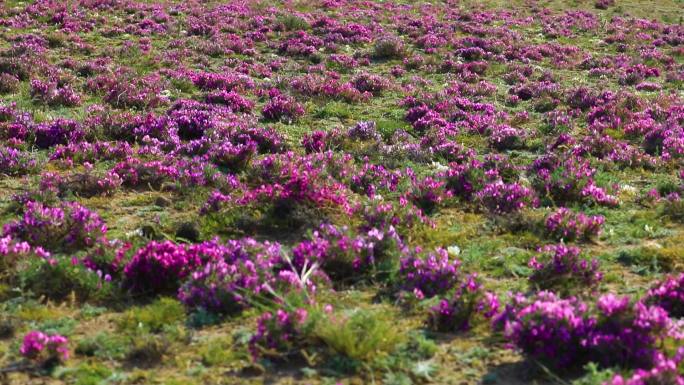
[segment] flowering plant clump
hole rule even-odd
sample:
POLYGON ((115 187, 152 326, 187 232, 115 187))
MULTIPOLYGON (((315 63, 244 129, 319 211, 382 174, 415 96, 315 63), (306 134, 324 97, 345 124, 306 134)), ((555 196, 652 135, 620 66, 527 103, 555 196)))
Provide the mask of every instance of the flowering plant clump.
POLYGON ((65 337, 57 334, 49 335, 39 331, 35 330, 26 334, 21 345, 20 350, 21 355, 26 358, 37 362, 46 363, 52 361, 61 362, 65 361, 69 358, 68 339, 65 337))
POLYGON ((9 144, 19 144, 24 142, 28 137, 35 124, 32 115, 17 108, 16 103, 9 104, 0 104, 0 139, 7 140, 9 144))
POLYGON ((104 74, 92 79, 88 83, 88 88, 92 91, 98 93, 103 93, 103 100, 112 106, 118 108, 131 108, 140 109, 153 108, 167 103, 168 99, 162 92, 164 83, 159 75, 154 73, 143 77, 135 76, 132 71, 120 70, 113 74, 104 74))
POLYGON ((545 231, 548 237, 558 240, 569 241, 579 240, 583 241, 592 239, 598 235, 605 220, 603 216, 598 215, 594 216, 588 216, 582 213, 575 213, 563 207, 547 216, 545 223, 545 231))
POLYGON ((597 0, 594 5, 596 7, 595 8, 604 10, 609 8, 610 7, 615 5, 615 0, 597 0))
POLYGON ((53 106, 64 106, 69 107, 78 106, 81 102, 81 98, 69 84, 60 84, 56 81, 49 81, 45 82, 37 79, 35 79, 30 82, 31 88, 30 92, 33 99, 41 103, 53 106))
POLYGON ((254 108, 254 103, 250 100, 245 98, 241 95, 234 91, 229 91, 221 90, 209 93, 206 97, 206 101, 207 103, 224 105, 232 111, 236 112, 249 113, 254 108))
POLYGON ((18 176, 33 173, 37 171, 39 164, 39 162, 28 152, 20 150, 10 147, 0 146, 0 174, 12 176, 18 176))
POLYGON ((409 191, 408 198, 427 215, 434 213, 440 203, 450 197, 450 192, 444 189, 445 182, 428 177, 424 178, 424 179, 413 182, 411 190, 409 191))
POLYGON ((215 164, 235 171, 244 169, 256 154, 258 149, 258 143, 248 139, 245 143, 239 143, 235 144, 229 141, 225 141, 215 145, 207 152, 207 157, 215 164))
POLYGON ((191 247, 209 261, 191 273, 178 292, 178 299, 189 308, 200 308, 209 312, 221 314, 229 314, 235 312, 248 305, 247 298, 266 294, 270 295, 269 290, 277 286, 276 282, 278 278, 277 269, 284 264, 279 244, 260 243, 250 239, 230 240, 224 244, 216 240, 205 242, 191 247))
POLYGON ((108 178, 121 180, 123 186, 134 188, 148 188, 158 189, 164 187, 171 189, 178 185, 189 186, 203 186, 209 184, 207 177, 207 171, 211 168, 210 164, 197 158, 193 159, 175 158, 169 157, 163 160, 143 161, 138 158, 132 157, 124 160, 115 165, 107 174, 108 178))
POLYGON ((350 128, 347 132, 347 136, 353 140, 368 141, 375 142, 379 142, 382 138, 380 134, 377 130, 376 123, 373 121, 360 121, 354 126, 350 128))
POLYGON ((378 75, 363 72, 355 76, 351 81, 351 83, 358 91, 363 93, 368 92, 376 96, 380 95, 384 91, 390 88, 390 82, 386 79, 378 75))
POLYGON ((305 114, 304 107, 293 98, 283 94, 277 94, 271 98, 263 108, 262 111, 262 115, 266 120, 271 121, 285 120, 290 122, 296 120, 305 114))
POLYGON ((372 98, 373 94, 368 91, 360 91, 350 82, 343 83, 339 81, 339 74, 332 72, 328 72, 326 76, 315 74, 310 74, 295 78, 291 81, 290 86, 297 94, 304 96, 314 96, 326 99, 337 100, 343 101, 349 103, 354 103, 366 101, 372 98))
POLYGON ((375 200, 357 209, 362 218, 362 223, 359 227, 359 231, 369 231, 374 228, 379 229, 388 229, 393 226, 399 234, 403 234, 409 229, 413 228, 421 224, 430 224, 429 218, 423 216, 420 210, 410 205, 395 205, 391 203, 375 200))
POLYGON ((595 169, 591 168, 587 160, 581 160, 571 157, 561 160, 553 156, 547 156, 536 159, 530 169, 533 179, 533 185, 539 194, 552 199, 554 203, 561 204, 584 201, 601 205, 614 206, 618 204, 617 198, 609 194, 602 188, 596 185, 594 179, 595 169))
POLYGON ((7 94, 16 92, 18 90, 20 82, 18 78, 10 74, 2 73, 0 76, 0 94, 7 94))
POLYGON ((669 313, 670 317, 676 318, 680 318, 684 317, 684 274, 680 274, 679 276, 669 276, 654 285, 648 292, 645 298, 645 302, 650 304, 659 306, 666 310, 669 313))
POLYGON ((684 376, 681 375, 678 368, 684 358, 684 351, 681 347, 673 358, 667 358, 664 354, 659 353, 654 367, 649 370, 641 369, 636 369, 632 375, 625 378, 621 375, 616 375, 602 385, 649 385, 653 384, 672 385, 684 385, 684 376))
POLYGON ((599 270, 599 263, 597 259, 588 260, 580 257, 580 249, 576 247, 560 244, 546 246, 540 250, 541 254, 533 257, 529 262, 529 266, 534 270, 530 277, 530 282, 536 287, 542 290, 558 290, 562 293, 566 293, 589 288, 594 288, 602 279, 603 275, 599 270))
POLYGON ((400 264, 398 280, 401 290, 412 292, 420 299, 428 298, 445 293, 455 287, 461 279, 458 269, 460 261, 451 259, 446 249, 439 248, 433 253, 428 253, 425 257, 415 254, 401 259, 400 264))
MULTIPOLYGON (((295 228, 305 223, 315 222, 328 211, 353 212, 349 199, 350 191, 335 177, 349 159, 338 158, 331 152, 310 154, 304 157, 290 152, 266 157, 253 164, 251 170, 259 184, 237 191, 234 197, 223 199, 223 202, 235 202, 228 209, 244 211, 243 207, 258 207, 259 216, 255 220, 265 225, 295 228)), ((222 205, 218 205, 210 205, 220 210, 222 205)), ((218 198, 215 194, 212 199, 218 198)))
POLYGON ((526 207, 534 207, 538 204, 536 198, 531 190, 517 183, 507 184, 501 181, 485 185, 483 189, 476 194, 476 197, 482 206, 492 213, 501 214, 512 213, 526 207))
POLYGON ((296 266, 302 266, 307 260, 309 265, 313 263, 319 263, 323 270, 335 282, 356 281, 364 278, 369 279, 386 279, 399 263, 400 256, 406 252, 406 247, 393 226, 383 230, 375 228, 356 234, 350 229, 346 227, 341 228, 328 224, 323 224, 311 234, 311 239, 300 243, 293 249, 293 257, 296 266))
MULTIPOLYGON (((359 169, 353 171, 349 182, 351 190, 360 194, 366 194, 369 198, 373 198, 380 194, 391 193, 397 191, 398 185, 402 174, 398 171, 391 171, 380 165, 375 165, 366 163, 359 169)), ((425 191, 426 194, 432 194, 428 191, 425 191)))
POLYGON ((79 142, 83 140, 86 134, 84 129, 78 122, 64 119, 57 119, 53 121, 36 125, 34 128, 35 143, 37 147, 44 149, 59 145, 65 145, 71 143, 79 142))
POLYGON ((486 319, 492 318, 499 311, 499 301, 497 296, 490 292, 485 292, 482 288, 475 275, 467 276, 459 286, 443 299, 441 299, 437 305, 430 308, 428 315, 428 325, 431 329, 443 332, 454 332, 467 330, 471 328, 475 316, 479 314, 486 319))
POLYGON ((640 301, 634 302, 627 297, 619 297, 612 294, 607 294, 598 298, 596 303, 597 315, 596 329, 593 334, 591 344, 595 346, 598 357, 593 357, 593 360, 609 365, 613 363, 621 363, 627 366, 643 368, 652 368, 658 356, 658 348, 666 338, 671 337, 672 323, 665 310, 657 306, 649 306, 640 301))
POLYGON ((313 55, 317 51, 319 47, 323 46, 324 42, 323 40, 315 36, 310 35, 304 31, 297 31, 294 35, 282 43, 278 48, 279 52, 291 56, 308 56, 313 55))
POLYGON ((401 39, 396 36, 389 35, 378 38, 375 42, 373 49, 373 57, 380 59, 394 59, 401 58, 405 55, 405 50, 404 45, 401 39))
POLYGON ((256 332, 251 338, 249 342, 249 349, 254 359, 265 357, 278 360, 295 354, 301 347, 306 345, 306 340, 311 332, 314 324, 310 321, 308 311, 304 308, 297 308, 293 310, 278 309, 274 312, 265 312, 258 318, 256 332))
POLYGON ((21 261, 33 258, 43 258, 47 260, 51 258, 51 254, 40 246, 36 247, 33 247, 28 243, 24 241, 14 239, 11 235, 0 237, 0 271, 10 271, 21 261))
POLYGON ((515 295, 512 300, 494 320, 495 329, 502 331, 505 338, 509 340, 513 346, 527 355, 555 368, 564 368, 575 367, 591 361, 607 366, 620 365, 643 368, 651 368, 658 358, 658 347, 669 335, 669 329, 672 323, 662 308, 631 301, 629 297, 620 297, 610 294, 599 297, 595 304, 588 304, 575 297, 563 299, 551 292, 543 291, 531 297, 526 297, 521 294, 515 295))
POLYGON ((89 163, 91 165, 96 162, 102 160, 122 160, 131 156, 133 152, 131 146, 126 142, 115 142, 117 141, 107 142, 100 141, 93 143, 84 142, 80 143, 70 143, 66 145, 57 145, 54 149, 54 151, 50 157, 50 161, 61 161, 69 165, 89 163))
POLYGON ((75 202, 64 202, 55 207, 51 207, 35 201, 28 201, 22 218, 8 223, 3 228, 3 235, 23 240, 36 247, 42 247, 48 250, 75 251, 91 247, 104 240, 107 232, 107 227, 103 220, 95 213, 75 202))
POLYGON ((198 248, 178 245, 170 241, 159 242, 151 241, 135 253, 123 269, 124 277, 124 286, 135 292, 155 294, 164 293, 173 293, 179 288, 181 281, 191 274, 195 269, 201 266, 202 260, 198 248))
POLYGON ((514 296, 511 301, 494 320, 495 327, 503 331, 504 336, 518 349, 535 358, 551 364, 555 367, 562 367, 587 360, 583 356, 585 352, 584 341, 592 330, 590 325, 585 320, 588 306, 575 298, 561 299, 551 292, 539 292, 534 298, 526 298, 521 295, 514 296))
POLYGON ((330 132, 330 133, 318 130, 312 132, 308 134, 303 135, 302 141, 302 145, 307 153, 322 152, 328 150, 332 147, 332 143, 335 139, 335 132, 330 132))
POLYGON ((221 91, 235 91, 237 92, 251 89, 255 87, 254 80, 250 77, 244 74, 235 72, 218 73, 198 71, 200 72, 196 72, 184 73, 185 77, 189 78, 192 83, 202 90, 209 91, 214 90, 221 91))
POLYGON ((167 116, 169 120, 168 124, 173 127, 175 132, 181 140, 194 140, 199 139, 216 127, 221 117, 229 113, 219 106, 209 105, 189 100, 177 100, 169 109, 167 116))
POLYGON ((446 184, 445 188, 455 196, 468 201, 472 199, 474 195, 482 189, 487 180, 485 170, 484 172, 482 162, 474 161, 469 164, 461 164, 453 163, 449 165, 449 169, 444 172, 443 176, 446 180, 446 184))
POLYGON ((522 145, 525 135, 524 131, 509 126, 501 125, 494 128, 489 138, 489 142, 492 147, 500 151, 518 148, 522 145))

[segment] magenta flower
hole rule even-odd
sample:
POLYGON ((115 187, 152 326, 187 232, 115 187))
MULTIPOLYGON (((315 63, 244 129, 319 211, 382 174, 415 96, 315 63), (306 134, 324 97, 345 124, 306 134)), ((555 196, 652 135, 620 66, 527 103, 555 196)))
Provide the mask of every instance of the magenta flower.
POLYGON ((30 360, 39 361, 51 359, 56 359, 61 361, 65 361, 69 358, 68 341, 66 337, 59 335, 48 335, 40 331, 34 330, 25 335, 20 351, 21 355, 30 360))

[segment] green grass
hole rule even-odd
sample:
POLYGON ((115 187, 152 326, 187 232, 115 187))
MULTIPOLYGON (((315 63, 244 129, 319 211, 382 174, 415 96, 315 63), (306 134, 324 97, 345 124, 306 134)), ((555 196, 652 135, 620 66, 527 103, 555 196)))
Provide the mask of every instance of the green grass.
POLYGON ((119 331, 126 333, 134 334, 140 332, 147 332, 158 333, 167 328, 185 321, 185 310, 181 303, 175 299, 169 298, 160 298, 149 305, 132 308, 123 313, 117 321, 117 326, 119 331))

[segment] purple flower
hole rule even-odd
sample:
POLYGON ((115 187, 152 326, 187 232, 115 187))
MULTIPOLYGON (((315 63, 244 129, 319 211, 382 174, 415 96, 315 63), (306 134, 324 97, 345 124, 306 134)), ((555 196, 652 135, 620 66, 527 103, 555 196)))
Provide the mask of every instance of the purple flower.
POLYGON ((491 318, 498 312, 499 306, 498 298, 493 293, 484 291, 476 275, 472 275, 464 277, 455 289, 450 291, 444 298, 440 299, 437 305, 429 309, 427 322, 429 327, 434 330, 445 332, 453 332, 462 331, 470 329, 474 320, 476 315, 480 314, 486 318, 491 318))
POLYGON ((644 368, 650 368, 657 364, 659 354, 658 347, 669 335, 672 322, 662 308, 646 305, 642 302, 636 302, 610 294, 600 297, 594 307, 574 297, 563 299, 548 291, 542 291, 531 297, 516 295, 500 314, 494 319, 494 327, 502 332, 512 345, 526 354, 556 368, 578 367, 587 362, 594 361, 606 366, 623 365, 644 368))
POLYGON ((161 242, 151 241, 136 252, 124 268, 124 286, 137 293, 174 293, 180 285, 181 280, 188 276, 193 271, 201 265, 203 256, 197 247, 188 247, 168 241, 161 242))
POLYGON ((433 253, 429 253, 425 256, 421 256, 414 254, 401 259, 400 264, 398 282, 402 290, 407 291, 412 291, 418 293, 423 297, 428 298, 448 292, 458 284, 462 278, 458 271, 460 261, 450 259, 449 255, 445 249, 438 249, 433 253))
POLYGON ((51 359, 57 359, 61 361, 67 360, 69 356, 68 341, 66 337, 59 335, 48 335, 40 331, 34 330, 25 335, 20 350, 21 355, 28 359, 38 361, 45 361, 51 359))
POLYGON ((483 189, 476 194, 477 198, 484 207, 493 213, 502 214, 514 212, 526 207, 534 207, 538 204, 531 190, 517 183, 507 184, 501 181, 485 185, 483 189))
POLYGON ((554 239, 566 241, 581 240, 588 240, 598 235, 605 220, 604 216, 587 216, 582 213, 575 213, 566 208, 562 207, 548 216, 545 222, 545 228, 547 235, 554 239))
POLYGON ((271 98, 262 109, 262 116, 269 121, 276 121, 280 120, 293 121, 304 115, 305 111, 303 106, 298 103, 291 97, 281 94, 271 98))
POLYGON ((542 290, 555 289, 563 293, 575 292, 576 290, 591 289, 595 288, 601 280, 603 275, 599 270, 599 263, 597 259, 593 259, 589 260, 580 258, 580 249, 576 247, 560 244, 556 245, 550 245, 541 249, 541 254, 533 257, 529 262, 529 266, 534 269, 533 273, 529 277, 530 282, 542 290))
POLYGON ((668 276, 661 281, 656 283, 648 292, 644 300, 647 303, 659 306, 668 311, 670 317, 679 318, 684 317, 684 272, 678 276, 668 276))
POLYGON ((26 204, 26 208, 22 218, 8 223, 4 226, 3 234, 24 240, 33 246, 39 246, 51 250, 75 251, 92 247, 106 239, 107 227, 103 220, 95 213, 75 202, 65 202, 55 207, 50 207, 34 201, 30 201, 26 204))

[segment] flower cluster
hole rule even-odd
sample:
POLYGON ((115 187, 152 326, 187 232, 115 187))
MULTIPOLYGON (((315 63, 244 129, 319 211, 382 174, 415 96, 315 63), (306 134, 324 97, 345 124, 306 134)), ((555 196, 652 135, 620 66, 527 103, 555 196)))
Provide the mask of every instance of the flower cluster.
POLYGON ((30 92, 31 96, 35 101, 52 106, 64 106, 69 107, 78 106, 81 102, 81 97, 69 84, 60 84, 56 81, 42 81, 37 79, 33 79, 30 84, 31 88, 30 92))
POLYGON ((211 162, 219 166, 222 166, 235 171, 244 169, 249 163, 252 158, 257 154, 258 144, 254 141, 248 139, 243 143, 239 143, 235 144, 230 141, 221 142, 211 147, 208 151, 206 156, 211 162))
POLYGON ((245 98, 236 92, 231 91, 220 90, 208 93, 205 99, 207 103, 224 105, 232 111, 236 112, 249 113, 254 108, 254 103, 250 100, 245 98))
POLYGON ((596 9, 602 9, 604 10, 609 8, 610 7, 615 5, 615 0, 597 0, 594 5, 596 9))
POLYGON ((645 298, 645 302, 662 307, 664 309, 668 312, 671 317, 676 318, 680 318, 684 317, 684 274, 680 274, 679 276, 669 276, 654 285, 648 292, 645 298))
POLYGON ((37 171, 39 163, 30 153, 10 147, 0 146, 0 171, 1 174, 12 176, 18 176, 33 173, 37 171))
POLYGON ((181 281, 202 264, 202 258, 198 247, 188 247, 168 241, 159 242, 152 241, 137 251, 123 269, 124 277, 124 286, 135 292, 144 293, 173 293, 179 288, 181 281))
POLYGON ((323 40, 315 36, 310 35, 303 31, 299 31, 282 43, 278 48, 279 52, 291 56, 310 56, 317 52, 320 47, 324 44, 323 40))
POLYGON ((40 362, 45 362, 54 360, 59 361, 65 361, 69 358, 68 341, 66 337, 57 334, 49 335, 37 330, 33 330, 25 335, 20 350, 21 355, 28 359, 40 362))
POLYGON ((78 122, 64 119, 56 119, 56 120, 36 125, 33 129, 33 133, 35 137, 35 143, 37 147, 44 149, 59 145, 66 145, 66 144, 79 142, 83 140, 86 134, 85 130, 78 122))
POLYGON ((622 365, 651 368, 658 357, 658 346, 667 337, 671 322, 663 308, 645 305, 641 302, 633 302, 627 297, 619 297, 612 294, 603 295, 597 299, 596 304, 588 304, 574 297, 563 299, 551 292, 543 291, 531 297, 526 297, 520 294, 513 297, 511 302, 494 320, 494 324, 515 347, 530 356, 555 368, 575 367, 591 361, 597 362, 607 366, 622 365))
POLYGON ((289 215, 296 214, 301 210, 329 208, 333 207, 348 213, 353 210, 348 199, 348 189, 335 178, 331 177, 332 168, 337 168, 344 164, 343 158, 337 158, 332 152, 312 154, 302 157, 289 152, 264 158, 252 165, 255 174, 259 175, 257 187, 244 189, 238 193, 233 201, 239 207, 261 205, 260 207, 270 207, 277 218, 271 218, 286 223, 289 215))
POLYGON ((494 148, 501 151, 504 150, 508 150, 518 148, 522 145, 525 135, 524 131, 516 128, 504 125, 500 125, 494 127, 489 138, 490 145, 494 148))
POLYGON ((538 204, 536 198, 531 190, 517 183, 507 184, 501 181, 485 185, 483 189, 476 194, 476 197, 482 206, 492 213, 502 214, 514 212, 526 207, 534 207, 538 204))
POLYGON ((255 87, 254 79, 244 74, 233 72, 220 73, 206 72, 198 71, 200 72, 191 72, 182 74, 184 77, 189 79, 194 85, 203 90, 208 91, 214 90, 219 91, 238 91, 251 89, 255 87))
POLYGON ((496 315, 499 310, 499 301, 497 296, 490 292, 485 292, 482 288, 475 275, 470 275, 451 294, 440 300, 438 304, 430 309, 428 315, 428 325, 431 329, 443 332, 451 332, 462 331, 470 329, 475 316, 480 315, 487 319, 491 318, 496 315))
POLYGON ((400 260, 400 264, 398 280, 401 290, 413 292, 417 298, 421 299, 443 294, 449 291, 457 285, 461 279, 458 269, 460 262, 456 259, 452 260, 449 255, 446 249, 439 248, 433 253, 429 253, 425 256, 411 255, 400 260))
POLYGON ((143 77, 139 77, 128 71, 124 70, 120 70, 113 74, 104 74, 92 79, 88 83, 88 87, 91 91, 104 94, 103 100, 115 107, 120 108, 133 108, 140 109, 153 108, 165 104, 168 99, 162 92, 164 83, 159 75, 154 74, 143 77))
POLYGON ((530 173, 533 178, 533 185, 539 194, 553 200, 557 204, 561 204, 586 201, 586 202, 609 206, 614 206, 618 204, 617 198, 609 194, 602 188, 597 186, 593 178, 596 170, 590 167, 588 160, 577 159, 571 156, 561 160, 554 155, 537 158, 530 168, 530 173))
POLYGON ((105 241, 107 226, 98 214, 75 202, 65 202, 53 207, 34 201, 28 201, 26 205, 23 215, 20 219, 7 223, 3 229, 3 235, 26 241, 32 246, 44 248, 53 251, 76 251, 95 246, 99 242, 105 241))
POLYGON ((681 347, 674 358, 667 358, 664 354, 659 353, 654 366, 650 370, 638 369, 629 377, 625 378, 621 375, 616 375, 611 379, 602 385, 648 385, 652 384, 675 385, 684 385, 684 376, 681 375, 678 367, 684 357, 684 351, 681 347))
POLYGON ((355 76, 351 81, 352 86, 360 92, 364 93, 368 92, 376 96, 380 95, 384 91, 390 88, 390 82, 386 79, 378 75, 372 74, 366 72, 362 72, 355 76))
POLYGON ((580 257, 580 249, 576 247, 559 244, 544 247, 540 250, 541 254, 533 257, 529 262, 529 266, 533 269, 533 273, 529 276, 530 281, 534 286, 543 290, 556 290, 561 293, 566 293, 589 288, 594 288, 601 280, 603 275, 599 270, 599 263, 597 259, 588 260, 580 257))
POLYGON ((375 228, 357 234, 347 227, 340 228, 329 224, 323 224, 311 234, 311 239, 299 243, 293 250, 293 257, 296 266, 302 266, 308 261, 309 265, 316 263, 320 264, 323 270, 335 282, 355 281, 363 278, 378 279, 387 278, 391 272, 395 269, 401 255, 406 252, 406 247, 393 226, 383 230, 375 228))
POLYGON ((24 241, 14 239, 13 236, 6 236, 0 237, 0 267, 5 271, 9 271, 16 266, 19 262, 29 260, 33 258, 42 258, 48 260, 52 260, 51 253, 39 246, 33 247, 28 243, 24 241))
POLYGON ((284 264, 279 245, 266 243, 262 244, 251 239, 230 240, 224 244, 216 240, 206 242, 190 247, 208 261, 203 265, 197 266, 180 288, 178 295, 179 300, 189 308, 200 308, 213 313, 228 314, 235 312, 247 305, 246 297, 270 294, 269 289, 277 287, 276 282, 278 277, 277 270, 284 264))
POLYGON ((298 308, 291 311, 280 309, 274 312, 267 312, 261 315, 257 321, 257 329, 255 334, 251 338, 249 342, 249 349, 254 359, 265 356, 274 359, 282 359, 294 354, 296 349, 302 344, 301 340, 307 336, 308 330, 311 326, 309 319, 307 310, 303 308, 298 308))
POLYGON ((441 202, 450 197, 450 192, 444 189, 445 182, 428 177, 427 177, 412 183, 412 187, 408 194, 408 198, 419 208, 426 214, 432 214, 441 202))
POLYGON ((373 49, 373 57, 380 59, 394 59, 403 57, 405 49, 402 40, 396 36, 389 35, 378 38, 375 42, 373 49))
POLYGON ((548 215, 545 221, 545 233, 551 238, 557 240, 569 241, 580 240, 580 241, 589 240, 599 235, 602 226, 605 220, 603 216, 598 215, 592 216, 588 216, 582 213, 575 213, 564 207, 548 215))
POLYGON ((262 109, 262 115, 266 120, 273 121, 284 120, 289 121, 293 121, 304 115, 305 111, 302 105, 296 102, 293 98, 283 94, 277 94, 270 99, 262 109))
POLYGON ((373 94, 367 91, 361 91, 355 87, 351 82, 342 82, 338 79, 340 75, 334 72, 328 72, 327 76, 315 74, 310 74, 295 78, 291 81, 289 85, 291 89, 300 95, 309 97, 313 96, 336 100, 341 100, 350 103, 365 101, 371 98, 373 94))

